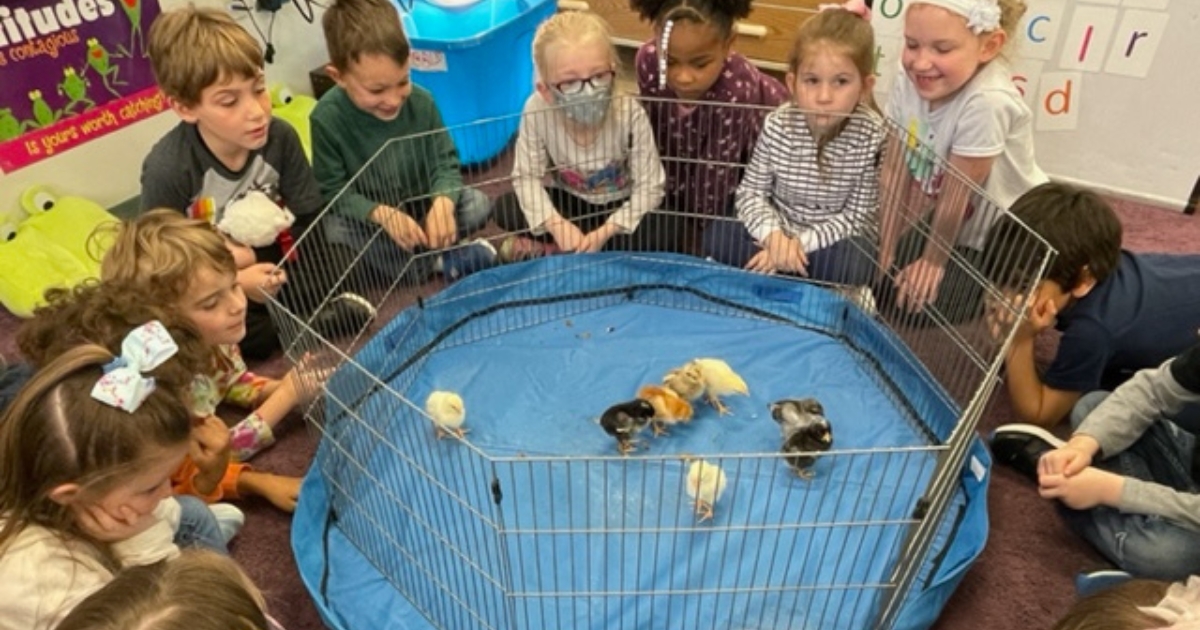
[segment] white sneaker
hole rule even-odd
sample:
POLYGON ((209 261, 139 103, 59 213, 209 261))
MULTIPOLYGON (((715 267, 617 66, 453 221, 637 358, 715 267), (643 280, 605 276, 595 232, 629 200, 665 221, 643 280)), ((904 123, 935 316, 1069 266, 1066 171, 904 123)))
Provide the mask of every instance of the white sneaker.
POLYGON ((239 532, 245 521, 245 515, 240 509, 233 505, 225 503, 215 503, 208 506, 216 519, 223 538, 227 545, 239 532))

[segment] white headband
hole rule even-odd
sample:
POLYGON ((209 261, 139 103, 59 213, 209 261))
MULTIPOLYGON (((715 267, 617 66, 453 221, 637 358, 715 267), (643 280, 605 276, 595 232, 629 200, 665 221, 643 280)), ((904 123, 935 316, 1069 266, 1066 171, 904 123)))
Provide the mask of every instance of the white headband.
POLYGON ((1166 625, 1161 627, 1165 630, 1188 630, 1200 627, 1200 577, 1190 576, 1185 583, 1175 582, 1167 590, 1163 599, 1155 607, 1138 607, 1139 611, 1163 620, 1166 625))
POLYGON ((921 3, 938 6, 963 16, 967 19, 967 26, 975 35, 996 30, 1000 25, 1001 11, 998 0, 917 0, 921 3))

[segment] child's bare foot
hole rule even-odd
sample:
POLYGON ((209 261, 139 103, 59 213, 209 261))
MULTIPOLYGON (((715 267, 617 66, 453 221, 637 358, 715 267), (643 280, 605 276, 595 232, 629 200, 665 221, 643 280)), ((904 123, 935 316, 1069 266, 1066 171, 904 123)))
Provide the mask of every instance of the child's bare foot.
POLYGON ((291 477, 253 471, 244 471, 239 480, 239 491, 246 495, 256 495, 265 498, 278 508, 288 513, 293 513, 296 507, 302 480, 297 477, 291 477))

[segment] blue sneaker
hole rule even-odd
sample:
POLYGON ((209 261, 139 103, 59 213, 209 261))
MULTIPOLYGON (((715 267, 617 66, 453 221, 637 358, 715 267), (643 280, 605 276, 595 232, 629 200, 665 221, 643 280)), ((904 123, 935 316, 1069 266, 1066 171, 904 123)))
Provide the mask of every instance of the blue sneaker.
POLYGON ((467 245, 455 248, 445 252, 442 257, 441 268, 444 277, 451 282, 476 272, 495 266, 497 262, 497 253, 495 247, 485 239, 480 238, 467 245))
POLYGON ((1075 580, 1075 585, 1078 598, 1084 598, 1119 585, 1131 579, 1132 575, 1124 571, 1111 569, 1077 573, 1075 580))

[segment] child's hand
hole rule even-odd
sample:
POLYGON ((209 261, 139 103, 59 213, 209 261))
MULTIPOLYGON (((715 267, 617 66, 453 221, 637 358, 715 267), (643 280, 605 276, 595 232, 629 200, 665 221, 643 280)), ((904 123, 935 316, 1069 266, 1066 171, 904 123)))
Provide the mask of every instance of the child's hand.
POLYGON ((1016 319, 1016 313, 1020 313, 1021 303, 1021 295, 1014 290, 1003 290, 1000 297, 995 297, 989 294, 985 296, 985 319, 989 333, 993 341, 1000 341, 1005 332, 1011 328, 1016 319))
POLYGON ((83 533, 96 541, 113 543, 127 540, 151 527, 157 520, 152 511, 141 515, 126 505, 116 506, 110 510, 99 504, 86 504, 72 503, 71 508, 74 515, 76 524, 83 533))
POLYGON ((240 270, 248 267, 256 263, 256 255, 253 249, 234 240, 223 234, 226 247, 232 253, 235 263, 235 267, 240 270))
POLYGON ((201 471, 213 474, 218 482, 223 475, 229 461, 230 453, 230 439, 228 427, 218 418, 214 416, 208 416, 192 429, 189 450, 189 455, 194 463, 201 471))
POLYGON ((579 244, 576 251, 582 253, 593 253, 601 251, 604 246, 611 237, 618 231, 618 227, 612 223, 606 222, 604 225, 588 233, 579 244))
POLYGON ((1051 475, 1074 476, 1091 465, 1095 453, 1099 452, 1099 444, 1092 436, 1082 435, 1076 435, 1064 446, 1045 453, 1039 458, 1038 467, 1038 476, 1051 475))
POLYGON ((375 208, 369 216, 371 220, 381 226, 393 241, 404 250, 410 252, 418 246, 429 247, 429 242, 426 234, 418 223, 409 215, 393 207, 382 205, 375 208))
POLYGON ((254 471, 244 471, 239 481, 240 489, 246 494, 254 494, 265 498, 278 508, 291 514, 295 510, 301 486, 301 479, 296 477, 289 477, 254 471))
POLYGON ((1039 495, 1048 499, 1058 499, 1070 508, 1078 510, 1090 509, 1101 505, 1114 506, 1118 503, 1123 487, 1124 479, 1116 474, 1091 467, 1087 467, 1074 476, 1054 475, 1039 476, 1039 495))
POLYGON ((767 237, 762 251, 755 255, 747 264, 747 270, 769 273, 777 271, 796 273, 803 276, 807 276, 806 267, 808 262, 801 245, 798 239, 791 238, 781 231, 776 230, 767 237))
POLYGON ((897 274, 895 285, 898 293, 897 305, 910 313, 916 313, 921 311, 927 306, 936 302, 940 285, 945 273, 943 264, 933 263, 924 258, 920 258, 907 266, 897 274))
POLYGON ((1031 338, 1054 325, 1057 315, 1057 305, 1050 297, 1035 297, 1027 312, 1018 332, 1031 338))
POLYGON ((548 220, 545 224, 546 229, 552 236, 561 251, 566 252, 576 252, 584 241, 584 234, 579 228, 569 221, 559 216, 548 220))
POLYGON ((238 271, 237 275, 238 281, 248 298, 256 302, 262 303, 266 301, 268 296, 274 296, 287 281, 287 273, 282 269, 277 269, 275 264, 269 263, 257 263, 238 271))
POLYGON ((448 247, 454 244, 457 234, 457 227, 454 212, 454 203, 447 197, 436 197, 425 219, 425 233, 427 237, 428 247, 435 249, 440 249, 448 247))

